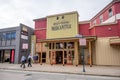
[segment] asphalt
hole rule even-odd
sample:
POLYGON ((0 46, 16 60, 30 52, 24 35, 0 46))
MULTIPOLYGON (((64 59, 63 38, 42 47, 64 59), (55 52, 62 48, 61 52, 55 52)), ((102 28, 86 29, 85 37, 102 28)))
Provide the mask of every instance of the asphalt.
POLYGON ((44 64, 40 65, 39 63, 35 64, 32 64, 32 67, 27 67, 27 63, 26 66, 26 68, 24 69, 20 67, 20 64, 14 64, 4 63, 0 63, 0 69, 15 70, 31 71, 42 72, 58 73, 72 74, 85 75, 102 76, 117 77, 120 77, 120 66, 97 66, 93 65, 91 68, 89 65, 85 65, 85 72, 83 72, 83 67, 82 65, 76 66, 78 67, 71 65, 63 65, 65 66, 61 65, 56 65, 44 64))

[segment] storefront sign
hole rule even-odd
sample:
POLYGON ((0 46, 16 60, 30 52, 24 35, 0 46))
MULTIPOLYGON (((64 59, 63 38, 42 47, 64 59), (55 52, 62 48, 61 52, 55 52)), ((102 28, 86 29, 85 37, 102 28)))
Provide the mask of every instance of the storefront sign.
POLYGON ((62 14, 50 16, 47 17, 47 34, 46 32, 47 36, 46 35, 47 39, 57 38, 61 38, 74 37, 78 34, 78 13, 76 12, 72 12, 68 13, 62 14))
POLYGON ((28 27, 24 26, 22 27, 22 31, 28 32, 27 28, 28 27))
POLYGON ((71 28, 71 24, 67 21, 63 22, 59 22, 53 23, 53 26, 51 28, 52 31, 62 30, 69 29, 71 28))
POLYGON ((28 40, 28 36, 24 35, 21 35, 21 38, 24 39, 28 40))

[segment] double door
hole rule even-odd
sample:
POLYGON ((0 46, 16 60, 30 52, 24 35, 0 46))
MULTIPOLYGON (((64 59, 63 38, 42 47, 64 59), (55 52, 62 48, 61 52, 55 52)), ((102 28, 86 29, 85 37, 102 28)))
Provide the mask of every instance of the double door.
POLYGON ((64 64, 62 65, 67 64, 71 64, 69 65, 73 64, 74 56, 74 51, 53 51, 51 52, 50 50, 50 63, 53 64, 64 64))

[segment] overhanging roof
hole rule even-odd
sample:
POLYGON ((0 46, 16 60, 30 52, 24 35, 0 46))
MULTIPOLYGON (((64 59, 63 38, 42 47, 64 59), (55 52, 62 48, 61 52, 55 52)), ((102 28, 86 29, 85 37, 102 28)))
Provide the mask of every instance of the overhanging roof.
POLYGON ((111 38, 109 41, 111 45, 120 45, 120 38, 111 38))
MULTIPOLYGON (((79 41, 79 38, 82 38, 82 37, 69 37, 67 38, 60 38, 48 39, 36 40, 39 42, 58 42, 71 41, 79 41)), ((83 38, 86 38, 87 40, 88 42, 88 40, 93 41, 97 39, 97 37, 95 36, 84 36, 83 38)))

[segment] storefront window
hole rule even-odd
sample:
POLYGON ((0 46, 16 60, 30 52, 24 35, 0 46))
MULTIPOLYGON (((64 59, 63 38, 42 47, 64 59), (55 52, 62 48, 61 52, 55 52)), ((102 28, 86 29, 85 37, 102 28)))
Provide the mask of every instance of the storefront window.
POLYGON ((74 42, 69 42, 67 46, 69 48, 74 48, 74 42))
POLYGON ((49 49, 51 49, 51 43, 49 43, 49 49))
POLYGON ((55 43, 52 44, 52 49, 54 49, 55 43))
POLYGON ((60 49, 60 43, 56 43, 56 49, 60 49))
POLYGON ((66 50, 67 47, 67 43, 65 41, 64 43, 64 47, 66 50))

